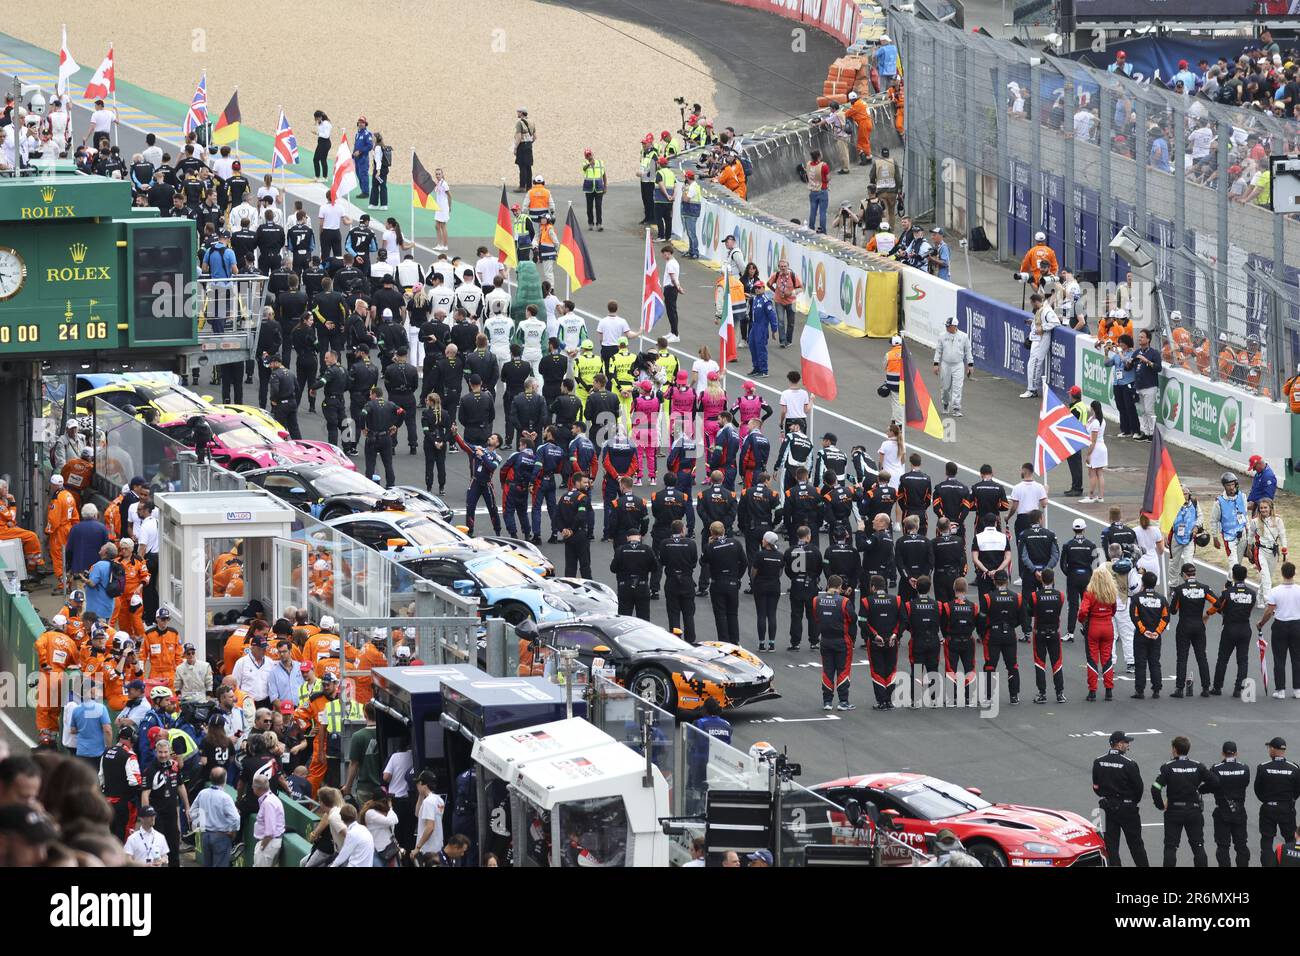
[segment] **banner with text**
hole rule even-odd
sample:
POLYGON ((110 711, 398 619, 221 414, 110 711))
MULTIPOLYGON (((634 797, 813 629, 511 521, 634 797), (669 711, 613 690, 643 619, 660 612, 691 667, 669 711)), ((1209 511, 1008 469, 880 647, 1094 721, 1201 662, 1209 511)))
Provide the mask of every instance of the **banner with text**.
POLYGON ((904 329, 908 337, 931 347, 935 346, 948 318, 958 314, 958 293, 962 287, 911 267, 902 267, 904 329))

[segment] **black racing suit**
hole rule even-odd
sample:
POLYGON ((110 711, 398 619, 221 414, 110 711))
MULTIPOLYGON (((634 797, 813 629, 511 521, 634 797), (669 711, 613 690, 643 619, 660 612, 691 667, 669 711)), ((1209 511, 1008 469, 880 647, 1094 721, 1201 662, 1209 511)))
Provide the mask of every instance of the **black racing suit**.
POLYGON ((1248 648, 1251 636, 1250 617, 1255 605, 1256 597, 1254 590, 1243 583, 1226 586, 1218 598, 1212 598, 1211 613, 1220 613, 1224 617, 1215 668, 1212 693, 1221 693, 1226 675, 1229 658, 1235 655, 1237 672, 1233 697, 1239 696, 1244 682, 1248 674, 1248 648))
POLYGON ((425 482, 426 490, 432 490, 435 471, 439 496, 444 493, 446 482, 446 459, 450 422, 444 409, 440 406, 436 409, 426 406, 421 413, 421 429, 424 437, 423 446, 425 461, 425 482))
POLYGON ((697 547, 693 538, 681 533, 656 542, 656 550, 661 562, 666 611, 670 630, 681 628, 683 638, 689 643, 695 643, 695 572, 699 562, 697 547))
POLYGON ((913 683, 914 700, 918 705, 923 696, 916 693, 917 670, 920 669, 922 688, 931 675, 938 675, 941 640, 941 610, 940 603, 927 594, 914 597, 905 603, 903 609, 903 627, 910 633, 909 654, 910 676, 913 683))
POLYGON ((619 615, 633 615, 648 621, 650 610, 650 582, 658 572, 659 564, 651 548, 641 540, 630 540, 617 547, 609 570, 615 575, 619 615))
POLYGON ((1134 638, 1135 678, 1137 692, 1142 693, 1145 688, 1149 671, 1153 695, 1159 695, 1162 680, 1161 665, 1162 635, 1169 622, 1169 610, 1167 602, 1157 591, 1152 589, 1141 591, 1129 599, 1129 615, 1135 629, 1134 638))
POLYGON ((932 542, 932 550, 934 566, 933 581, 935 597, 942 602, 951 602, 954 596, 953 584, 958 577, 964 577, 967 572, 965 541, 961 536, 951 533, 938 535, 932 542))
POLYGON ((1250 782, 1250 770, 1234 756, 1225 759, 1211 768, 1218 780, 1218 787, 1214 792, 1216 804, 1212 816, 1217 863, 1221 868, 1233 865, 1230 849, 1235 849, 1236 866, 1243 867, 1249 866, 1250 852, 1247 834, 1248 818, 1245 806, 1246 793, 1250 782))
POLYGON ((1082 535, 1077 535, 1066 541, 1061 547, 1060 560, 1060 570, 1064 578, 1068 603, 1068 611, 1065 631, 1069 635, 1073 635, 1076 629, 1078 608, 1083 594, 1090 579, 1097 556, 1096 545, 1082 535))
POLYGON ((745 572, 745 559, 742 545, 729 535, 709 540, 702 549, 700 559, 701 579, 710 578, 710 595, 718 640, 738 645, 741 643, 738 616, 738 604, 741 579, 745 572))
POLYGON ((1104 815, 1104 839, 1110 867, 1122 866, 1119 853, 1121 833, 1125 837, 1135 865, 1139 867, 1149 866, 1142 837, 1139 803, 1144 790, 1139 767, 1124 753, 1113 748, 1093 762, 1092 783, 1104 815))
POLYGON ((894 545, 895 562, 899 577, 898 595, 906 602, 917 595, 910 581, 924 575, 931 575, 934 565, 932 542, 919 533, 905 533, 894 545))
POLYGON ((811 615, 811 600, 819 592, 822 556, 814 546, 808 543, 800 543, 789 549, 784 556, 785 573, 790 580, 790 601, 791 605, 790 628, 790 649, 798 648, 802 640, 803 624, 806 617, 808 621, 810 646, 815 647, 817 639, 814 620, 811 615))
POLYGON ((564 538, 565 562, 564 576, 569 577, 580 575, 585 578, 591 578, 590 545, 590 532, 594 524, 589 493, 575 488, 567 491, 559 500, 556 512, 557 528, 573 532, 564 538))
POLYGON ((1284 844, 1294 846, 1296 829, 1296 801, 1300 796, 1300 767, 1283 757, 1277 757, 1258 766, 1255 772, 1254 791, 1261 804, 1258 817, 1260 835, 1261 865, 1267 867, 1275 866, 1277 862, 1273 847, 1274 836, 1280 835, 1284 844))
POLYGON ((727 538, 731 535, 737 515, 738 505, 735 493, 727 489, 723 485, 710 483, 697 493, 695 511, 700 520, 701 554, 701 566, 698 593, 703 594, 708 592, 711 571, 710 566, 703 558, 710 535, 710 525, 715 521, 723 523, 727 538))
POLYGON ((863 597, 860 604, 859 628, 861 636, 868 649, 871 673, 877 709, 892 709, 892 689, 897 669, 897 657, 902 625, 902 601, 898 596, 889 594, 885 591, 877 591, 863 597))
POLYGON ((766 640, 775 649, 777 610, 782 589, 782 575, 784 568, 784 554, 775 548, 760 547, 758 551, 749 555, 750 574, 757 621, 757 634, 761 650, 766 640))
POLYGON ((1217 785, 1217 778, 1205 765, 1184 755, 1176 757, 1162 765, 1151 788, 1152 799, 1156 807, 1163 810, 1164 832, 1163 866, 1167 868, 1176 866, 1178 849, 1182 833, 1186 832, 1196 868, 1205 868, 1208 864, 1204 843, 1204 829, 1202 793, 1213 792, 1217 785))
POLYGON ((977 627, 978 607, 967 598, 944 603, 941 608, 941 626, 944 637, 945 670, 950 680, 954 681, 957 706, 968 706, 976 701, 977 695, 976 681, 975 632, 977 627), (960 687, 956 687, 959 671, 961 675, 960 687))
POLYGON ((830 705, 837 695, 842 706, 849 702, 850 678, 856 616, 850 599, 838 593, 821 592, 811 599, 810 603, 822 656, 822 705, 830 705))
POLYGON ((980 620, 984 649, 984 670, 988 687, 987 700, 993 700, 993 681, 1000 661, 1004 664, 1008 675, 1008 689, 1012 701, 1018 699, 1020 682, 1017 658, 1016 631, 1021 625, 1022 613, 1021 597, 1004 586, 984 595, 981 603, 980 620))
MULTIPOLYGON (((663 561, 662 548, 672 535, 672 525, 675 520, 685 521, 687 511, 690 507, 689 496, 673 487, 668 487, 654 492, 651 496, 649 510, 653 520, 651 531, 652 546, 667 572, 666 562, 663 561)), ((657 577, 652 583, 652 596, 657 596, 660 591, 660 582, 657 577)), ((691 574, 693 582, 696 563, 691 563, 691 574)))
POLYGON ((344 399, 347 394, 347 372, 338 363, 331 365, 326 364, 315 383, 316 389, 322 392, 321 409, 327 428, 327 439, 331 444, 338 445, 340 440, 340 430, 345 413, 344 399))

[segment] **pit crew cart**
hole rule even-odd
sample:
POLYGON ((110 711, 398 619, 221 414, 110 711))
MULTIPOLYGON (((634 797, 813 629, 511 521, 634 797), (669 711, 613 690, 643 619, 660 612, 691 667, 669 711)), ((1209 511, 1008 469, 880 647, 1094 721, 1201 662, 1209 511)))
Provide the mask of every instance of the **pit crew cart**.
POLYGON ((669 814, 669 787, 661 772, 645 758, 581 718, 574 718, 533 727, 525 731, 487 736, 476 741, 473 752, 480 780, 501 780, 507 785, 515 867, 665 867, 669 865, 669 842, 659 820, 669 814))

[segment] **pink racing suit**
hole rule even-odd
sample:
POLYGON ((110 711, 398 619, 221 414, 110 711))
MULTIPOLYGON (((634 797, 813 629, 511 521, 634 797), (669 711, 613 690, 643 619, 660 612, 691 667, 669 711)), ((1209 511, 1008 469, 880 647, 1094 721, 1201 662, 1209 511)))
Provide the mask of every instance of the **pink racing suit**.
POLYGON ((632 400, 632 439, 637 449, 637 455, 641 462, 640 473, 653 484, 656 479, 656 466, 659 441, 658 430, 660 413, 662 406, 661 396, 657 391, 643 392, 638 389, 632 400))
POLYGON ((702 427, 704 435, 706 459, 720 428, 718 415, 727 409, 727 398, 725 392, 713 396, 706 390, 700 397, 701 414, 703 421, 702 427))
POLYGON ((680 433, 689 438, 695 438, 694 429, 695 408, 697 400, 697 394, 694 388, 688 385, 675 385, 668 391, 670 437, 677 435, 680 426, 680 433))
POLYGON ((752 418, 762 420, 764 401, 758 394, 749 393, 741 396, 738 400, 734 409, 737 414, 736 423, 740 429, 740 436, 742 440, 749 432, 748 423, 752 418))

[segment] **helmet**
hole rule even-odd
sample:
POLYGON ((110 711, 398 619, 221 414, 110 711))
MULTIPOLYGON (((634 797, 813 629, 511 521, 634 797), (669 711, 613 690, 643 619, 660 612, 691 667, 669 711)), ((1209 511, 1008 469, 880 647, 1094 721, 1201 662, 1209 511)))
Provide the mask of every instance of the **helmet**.
POLYGON ((583 151, 583 155, 589 158, 593 156, 593 151, 589 148, 585 148, 583 151))
POLYGON ((1205 547, 1209 545, 1211 540, 1211 537, 1208 532, 1202 531, 1194 535, 1194 542, 1197 547, 1205 547))
POLYGON ((534 184, 545 184, 545 180, 543 176, 538 175, 533 178, 534 184))
POLYGON ((1221 475, 1220 480, 1221 484, 1226 488, 1229 484, 1238 484, 1239 482, 1238 478, 1233 472, 1225 472, 1221 475))
POLYGON ((748 753, 750 757, 756 760, 767 760, 777 755, 777 750, 770 742, 764 741, 756 741, 749 749, 748 753))
POLYGON ((160 685, 154 687, 149 694, 150 700, 156 701, 166 699, 172 697, 173 693, 171 689, 165 686, 160 685))
POLYGON ((671 135, 669 131, 665 130, 660 133, 660 139, 666 141, 671 139, 671 135))
POLYGON ((532 642, 538 640, 538 630, 536 624, 530 619, 524 619, 515 626, 516 635, 521 639, 532 642))
POLYGON ((68 597, 69 603, 80 603, 84 604, 85 600, 85 594, 84 590, 79 589, 75 589, 69 593, 68 597))
POLYGON ((1117 574, 1126 575, 1132 570, 1133 566, 1132 559, 1125 554, 1112 562, 1112 568, 1117 574))
POLYGON ((661 167, 668 167, 668 157, 664 156, 658 157, 658 165, 661 167))
POLYGON ((855 102, 858 98, 858 94, 851 90, 848 94, 847 98, 849 102, 855 102))
POLYGON ((882 398, 889 398, 891 391, 888 384, 882 383, 877 389, 878 396, 882 398))
POLYGON ((1040 231, 1035 233, 1034 239, 1036 243, 1042 243, 1046 241, 1046 234, 1040 231))
POLYGON ((1251 334, 1247 336, 1247 344, 1251 347, 1258 348, 1260 344, 1260 337, 1256 334, 1251 334))
POLYGON ((117 631, 113 639, 112 645, 115 653, 121 654, 129 650, 133 650, 135 646, 133 641, 126 632, 117 631))

